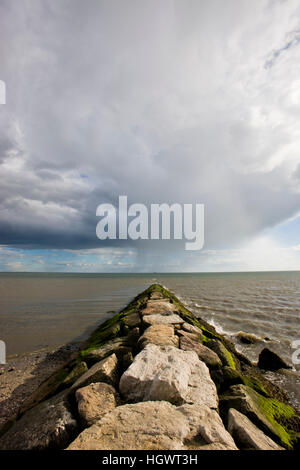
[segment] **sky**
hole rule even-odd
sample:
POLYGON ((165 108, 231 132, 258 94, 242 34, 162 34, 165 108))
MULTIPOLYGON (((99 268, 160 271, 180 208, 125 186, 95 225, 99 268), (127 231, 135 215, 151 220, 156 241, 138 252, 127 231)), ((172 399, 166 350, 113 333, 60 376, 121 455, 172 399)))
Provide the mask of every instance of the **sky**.
POLYGON ((81 272, 131 272, 300 270, 300 4, 298 0, 171 0, 88 0, 0 0, 0 79, 6 83, 6 104, 0 104, 0 271, 81 272), (127 195, 129 203, 205 204, 205 242, 202 251, 186 251, 182 240, 99 240, 96 236, 96 207, 103 203, 117 204, 119 195, 127 195))

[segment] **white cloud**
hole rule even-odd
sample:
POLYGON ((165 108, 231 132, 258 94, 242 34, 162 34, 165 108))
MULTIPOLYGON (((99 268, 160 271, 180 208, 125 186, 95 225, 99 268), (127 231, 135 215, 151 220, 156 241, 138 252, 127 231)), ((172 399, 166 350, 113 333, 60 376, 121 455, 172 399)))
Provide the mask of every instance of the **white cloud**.
MULTIPOLYGON (((95 208, 100 202, 115 201, 119 194, 127 194, 131 202, 202 202, 206 209, 206 248, 220 251, 229 245, 232 249, 257 238, 265 230, 292 218, 299 212, 300 194, 298 180, 300 138, 299 134, 300 6, 297 0, 282 1, 256 0, 157 1, 117 0, 113 2, 91 0, 87 3, 77 0, 12 2, 5 0, 0 5, 1 43, 6 45, 0 51, 1 72, 7 85, 7 105, 0 107, 0 226, 0 243, 35 247, 92 248, 96 256, 102 256, 95 234, 95 208)), ((129 250, 138 263, 144 263, 143 251, 152 250, 152 244, 136 244, 129 250)), ((160 252, 162 265, 172 255, 172 246, 160 252)), ((264 263, 271 264, 272 259, 265 254, 264 263)), ((212 267, 216 260, 210 252, 212 267)), ((230 266, 230 257, 223 261, 230 266)))

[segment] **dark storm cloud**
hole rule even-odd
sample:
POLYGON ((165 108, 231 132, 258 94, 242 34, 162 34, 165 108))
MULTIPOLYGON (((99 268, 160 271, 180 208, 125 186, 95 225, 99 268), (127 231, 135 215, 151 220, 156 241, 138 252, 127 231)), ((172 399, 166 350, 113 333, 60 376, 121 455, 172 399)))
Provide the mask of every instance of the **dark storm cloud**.
MULTIPOLYGON (((300 197, 293 174, 298 164, 299 136, 295 129, 295 122, 300 116, 298 102, 299 48, 285 41, 292 31, 299 31, 299 2, 238 1, 152 1, 49 1, 30 0, 15 2, 1 0, 0 5, 0 76, 7 84, 7 104, 0 107, 0 243, 15 246, 54 248, 92 248, 100 246, 95 233, 97 219, 95 214, 97 205, 104 202, 116 203, 120 194, 127 194, 130 202, 205 203, 205 247, 232 246, 295 215, 299 211, 300 197), (263 67, 277 50, 276 67, 263 67)), ((141 252, 155 246, 160 254, 160 244, 134 243, 141 252)), ((101 246, 116 246, 117 242, 102 242, 101 246)), ((174 250, 179 244, 170 243, 167 249, 174 250)), ((165 243, 161 248, 167 257, 165 243)))

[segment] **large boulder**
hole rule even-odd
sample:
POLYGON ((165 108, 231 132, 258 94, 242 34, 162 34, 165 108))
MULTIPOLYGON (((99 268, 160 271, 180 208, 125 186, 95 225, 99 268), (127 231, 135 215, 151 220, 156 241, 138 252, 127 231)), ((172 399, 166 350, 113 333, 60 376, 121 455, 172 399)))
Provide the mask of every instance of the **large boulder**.
POLYGON ((192 351, 184 351, 171 346, 157 346, 153 344, 148 344, 135 358, 128 370, 122 375, 119 386, 119 390, 126 400, 135 401, 165 400, 177 405, 188 403, 192 403, 205 404, 212 408, 218 408, 218 398, 215 385, 210 376, 209 371, 204 362, 200 361, 196 353, 192 351))
POLYGON ((189 427, 187 419, 168 402, 162 401, 160 402, 147 402, 120 406, 111 412, 105 415, 98 423, 83 431, 68 448, 68 450, 152 450, 158 449, 165 450, 171 450, 183 449, 183 440, 189 431, 189 427))
POLYGON ((236 338, 242 343, 247 344, 253 344, 264 341, 263 340, 263 339, 258 337, 254 334, 248 333, 241 331, 236 334, 236 338))
POLYGON ((264 348, 260 353, 259 355, 258 366, 260 369, 274 371, 281 369, 291 369, 291 366, 290 366, 283 361, 277 354, 267 348, 264 348))
POLYGON ((177 311, 177 307, 173 304, 167 301, 148 301, 147 305, 141 312, 142 316, 157 314, 166 315, 171 314, 177 311))
POLYGON ((62 449, 68 445, 75 436, 78 426, 76 421, 72 415, 67 398, 67 391, 64 391, 59 394, 37 405, 29 410, 17 421, 13 425, 0 439, 0 450, 31 450, 62 449))
POLYGON ((277 400, 271 398, 267 398, 258 393, 250 387, 243 385, 232 385, 220 398, 220 407, 225 419, 230 408, 236 409, 248 417, 251 421, 276 442, 286 448, 292 448, 294 444, 295 434, 290 428, 289 423, 295 428, 300 427, 299 418, 293 408, 277 400))
POLYGON ((236 368, 235 360, 233 356, 224 345, 221 341, 217 340, 211 340, 207 342, 207 347, 214 351, 218 356, 222 362, 223 366, 228 366, 234 369, 236 368))
POLYGON ((112 386, 105 383, 99 382, 97 383, 92 383, 85 387, 78 389, 75 394, 78 406, 78 412, 85 426, 90 426, 96 422, 107 413, 116 407, 119 402, 118 394, 112 386))
POLYGON ((259 429, 244 415, 238 411, 232 408, 233 409, 229 409, 228 416, 228 430, 241 450, 247 450, 251 449, 260 450, 282 450, 282 447, 278 446, 274 441, 267 436, 259 429))
POLYGON ((166 401, 152 401, 120 406, 106 415, 94 425, 82 432, 69 446, 67 450, 183 450, 212 448, 213 449, 236 449, 233 439, 224 427, 218 413, 203 405, 185 405, 177 408, 166 401))
POLYGON ((155 314, 147 315, 143 317, 143 323, 147 326, 151 326, 157 324, 162 324, 179 325, 185 321, 179 316, 180 315, 169 313, 171 314, 155 314))
POLYGON ((182 330, 186 331, 186 332, 195 334, 200 338, 198 339, 202 339, 203 335, 202 330, 196 326, 188 323, 186 322, 185 322, 181 325, 182 329, 182 330))
POLYGON ((118 381, 118 361, 116 355, 112 354, 110 356, 95 364, 75 382, 72 386, 70 390, 74 391, 87 385, 94 382, 104 382, 114 386, 118 381))
POLYGON ((157 325, 154 325, 146 329, 143 335, 138 339, 138 345, 139 349, 143 349, 147 344, 154 344, 160 346, 169 345, 178 347, 179 343, 179 339, 174 333, 174 328, 172 325, 161 324, 157 325))
POLYGON ((202 341, 202 337, 201 339, 197 334, 185 331, 186 330, 181 329, 181 324, 179 327, 175 327, 176 329, 176 334, 180 337, 184 336, 191 339, 191 340, 198 341, 196 342, 202 341))
POLYGON ((202 449, 203 442, 206 444, 221 444, 233 450, 238 450, 232 437, 225 428, 218 412, 205 405, 192 404, 194 405, 185 404, 177 408, 177 410, 184 414, 188 421, 190 429, 188 434, 185 438, 186 446, 195 449, 195 448, 202 449))
POLYGON ((138 312, 134 312, 134 313, 128 315, 123 318, 123 322, 126 326, 130 328, 139 327, 141 323, 141 321, 140 316, 138 312))
POLYGON ((104 359, 113 353, 116 354, 117 358, 121 360, 124 355, 131 351, 130 347, 126 345, 123 338, 116 338, 101 346, 97 348, 91 350, 85 354, 84 358, 87 363, 91 365, 104 359))
POLYGON ((182 335, 180 338, 180 348, 187 351, 195 351, 201 361, 202 360, 209 368, 214 369, 222 367, 222 362, 216 353, 199 342, 186 335, 182 335))

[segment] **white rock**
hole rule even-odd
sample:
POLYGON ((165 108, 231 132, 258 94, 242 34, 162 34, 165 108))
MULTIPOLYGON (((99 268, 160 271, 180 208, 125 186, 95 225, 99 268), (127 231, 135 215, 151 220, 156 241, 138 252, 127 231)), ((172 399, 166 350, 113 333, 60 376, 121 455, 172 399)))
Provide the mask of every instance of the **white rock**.
POLYGON ((119 386, 120 391, 127 400, 134 401, 165 400, 177 405, 188 403, 192 403, 205 404, 211 408, 218 408, 218 398, 215 385, 210 376, 208 367, 200 360, 195 352, 180 350, 172 346, 157 346, 153 344, 149 344, 135 357, 134 361, 121 378, 119 386))
POLYGON ((159 450, 190 450, 194 449, 207 450, 235 450, 236 447, 231 436, 225 429, 217 412, 210 409, 204 405, 185 405, 177 408, 166 401, 152 401, 120 406, 108 413, 95 424, 81 433, 69 446, 67 450, 159 450))
POLYGON ((211 409, 205 405, 200 405, 196 404, 192 405, 187 404, 177 408, 177 410, 184 414, 189 421, 190 431, 185 439, 193 441, 196 437, 200 437, 208 444, 219 443, 233 450, 238 450, 232 437, 225 428, 221 419, 217 411, 211 409))
POLYGON ((176 450, 183 449, 183 440, 189 431, 188 420, 169 403, 162 401, 160 402, 147 402, 120 406, 111 412, 107 414, 96 424, 83 431, 72 443, 67 450, 153 450, 157 449, 168 450, 176 450))

